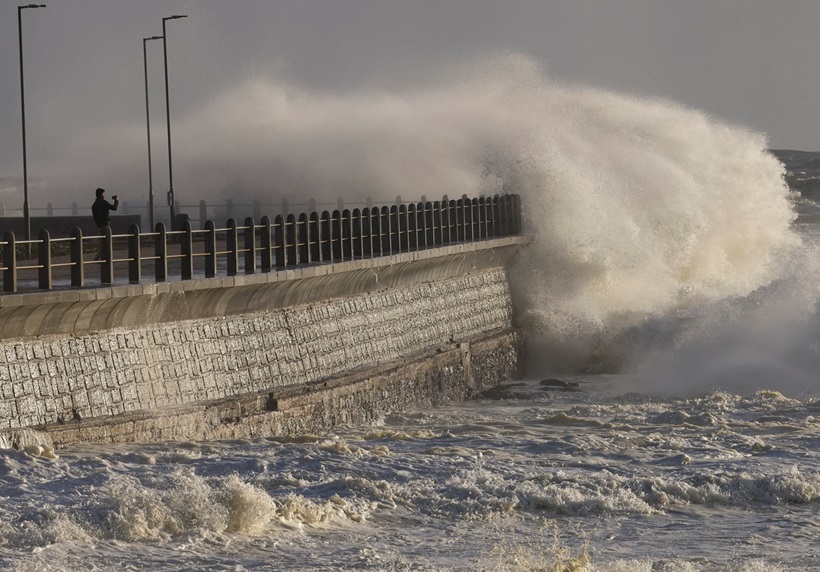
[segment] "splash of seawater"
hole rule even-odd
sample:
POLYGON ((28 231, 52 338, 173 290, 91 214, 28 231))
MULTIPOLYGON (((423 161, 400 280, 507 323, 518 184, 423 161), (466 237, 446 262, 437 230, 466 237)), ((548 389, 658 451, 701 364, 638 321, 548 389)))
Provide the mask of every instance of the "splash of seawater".
MULTIPOLYGON (((679 325, 666 322, 723 301, 747 297, 781 277, 801 243, 791 224, 795 217, 782 165, 767 149, 766 136, 741 126, 731 125, 673 102, 558 83, 530 58, 514 54, 489 59, 427 82, 423 87, 390 90, 370 87, 342 93, 315 92, 281 78, 257 77, 176 120, 178 179, 204 199, 240 194, 332 201, 341 196, 349 202, 427 196, 514 192, 522 194, 526 231, 533 241, 513 273, 518 322, 526 328, 541 360, 536 369, 601 365, 614 355, 621 366, 636 340, 621 334, 639 327, 643 336, 676 335, 679 325), (645 328, 650 319, 660 332, 645 328)), ((144 143, 142 124, 118 134, 135 147, 144 143)))

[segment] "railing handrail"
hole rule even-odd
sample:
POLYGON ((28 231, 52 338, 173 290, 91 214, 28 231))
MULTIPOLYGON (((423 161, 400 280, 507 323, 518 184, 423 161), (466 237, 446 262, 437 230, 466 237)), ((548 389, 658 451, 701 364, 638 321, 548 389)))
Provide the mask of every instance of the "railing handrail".
POLYGON ((206 278, 216 276, 220 256, 225 258, 227 276, 236 276, 242 267, 246 275, 321 263, 332 263, 390 255, 458 243, 470 242, 519 234, 521 230, 520 197, 510 194, 452 200, 445 197, 439 201, 425 201, 350 209, 346 208, 262 217, 259 223, 249 216, 240 223, 232 217, 220 228, 210 219, 199 229, 193 229, 188 220, 178 230, 167 230, 161 222, 151 231, 141 232, 137 225, 132 225, 127 233, 113 234, 108 226, 103 234, 84 236, 80 228, 74 228, 70 237, 52 238, 47 230, 42 230, 37 239, 18 241, 13 232, 7 231, 0 242, 3 251, 2 262, 3 293, 14 293, 19 291, 18 277, 20 272, 38 271, 38 290, 53 290, 53 269, 70 267, 71 288, 84 288, 86 266, 100 266, 100 283, 105 286, 114 282, 115 265, 127 263, 129 284, 142 283, 142 263, 154 261, 156 282, 168 282, 168 262, 178 262, 181 280, 193 279, 197 260, 204 259, 202 273, 206 278), (20 246, 36 247, 37 257, 22 265, 18 262, 17 251, 20 246), (69 247, 68 261, 52 262, 54 244, 67 243, 69 247), (87 261, 84 246, 99 243, 99 257, 87 261), (127 257, 117 257, 114 245, 126 242, 127 257), (153 243, 153 253, 142 254, 142 242, 153 243), (195 244, 205 245, 197 250, 195 244))

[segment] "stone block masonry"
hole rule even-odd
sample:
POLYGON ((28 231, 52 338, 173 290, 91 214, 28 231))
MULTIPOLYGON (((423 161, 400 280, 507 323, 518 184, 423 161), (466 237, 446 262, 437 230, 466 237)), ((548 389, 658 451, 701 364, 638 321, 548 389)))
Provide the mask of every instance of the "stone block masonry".
POLYGON ((450 344, 359 372, 335 377, 328 380, 194 404, 54 425, 43 428, 44 434, 21 429, 15 436, 17 446, 49 440, 56 447, 78 442, 115 443, 230 439, 309 434, 317 434, 341 425, 359 425, 372 422, 388 412, 428 407, 462 400, 470 396, 477 387, 470 372, 476 369, 469 361, 480 355, 495 366, 482 374, 482 381, 491 385, 513 378, 518 374, 519 334, 513 330, 506 330, 457 344, 450 344))

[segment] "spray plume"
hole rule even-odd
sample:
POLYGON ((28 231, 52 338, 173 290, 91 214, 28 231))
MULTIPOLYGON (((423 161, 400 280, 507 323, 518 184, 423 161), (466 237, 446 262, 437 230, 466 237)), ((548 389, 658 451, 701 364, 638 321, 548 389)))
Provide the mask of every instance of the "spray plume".
MULTIPOLYGON (((436 197, 516 192, 523 196, 526 231, 533 241, 513 272, 519 323, 527 328, 535 351, 555 369, 562 363, 573 369, 621 352, 616 347, 622 334, 661 318, 689 313, 723 300, 742 298, 771 283, 783 271, 779 262, 801 244, 791 225, 794 215, 782 165, 767 150, 767 138, 746 128, 725 123, 673 102, 556 83, 529 58, 515 54, 496 57, 410 90, 363 89, 344 93, 318 93, 277 78, 255 78, 175 120, 175 179, 181 192, 214 201, 224 196, 332 200, 340 196, 348 200, 436 197)), ((118 137, 123 147, 142 145, 143 127, 135 125, 104 134, 89 134, 79 147, 101 157, 118 137)), ((133 167, 113 160, 112 172, 124 173, 133 167)), ((73 164, 88 164, 75 155, 73 164)))

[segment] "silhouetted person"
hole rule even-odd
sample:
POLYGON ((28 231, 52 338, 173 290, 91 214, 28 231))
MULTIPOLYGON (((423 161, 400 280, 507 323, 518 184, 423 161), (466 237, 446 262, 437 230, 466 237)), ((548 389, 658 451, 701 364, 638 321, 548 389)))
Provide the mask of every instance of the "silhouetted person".
MULTIPOLYGON (((105 189, 99 188, 96 191, 96 199, 92 206, 92 215, 100 235, 104 235, 108 227, 110 227, 110 211, 116 211, 119 203, 117 194, 112 196, 113 204, 104 199, 105 189)), ((100 241, 100 248, 95 260, 99 260, 108 256, 108 252, 106 251, 107 241, 103 237, 100 241)))

